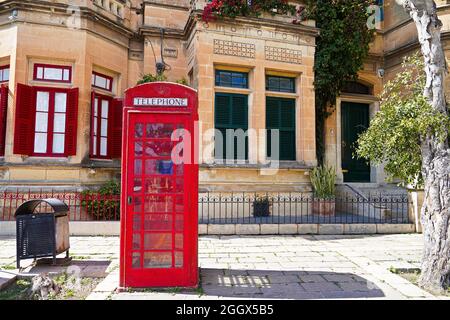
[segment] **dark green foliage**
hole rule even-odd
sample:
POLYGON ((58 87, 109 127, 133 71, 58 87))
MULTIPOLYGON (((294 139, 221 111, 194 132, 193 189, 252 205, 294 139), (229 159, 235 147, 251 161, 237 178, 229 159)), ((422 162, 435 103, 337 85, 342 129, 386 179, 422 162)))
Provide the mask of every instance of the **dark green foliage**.
POLYGON ((423 187, 421 141, 429 134, 437 135, 443 142, 447 137, 447 133, 450 128, 450 119, 447 114, 443 114, 433 109, 423 94, 426 78, 423 59, 419 53, 405 59, 402 72, 398 73, 394 79, 386 84, 381 97, 381 108, 372 121, 367 132, 359 137, 357 151, 358 156, 369 160, 376 165, 385 164, 385 170, 391 179, 398 178, 405 184, 418 188, 423 187))
POLYGON ((155 75, 151 74, 146 74, 142 76, 142 80, 141 78, 137 83, 138 85, 146 83, 157 82, 162 82, 167 81, 167 77, 163 74, 159 74, 155 75))
POLYGON ((323 163, 325 149, 324 144, 324 124, 327 117, 334 112, 336 99, 340 94, 345 82, 355 80, 363 64, 369 53, 369 45, 374 38, 374 31, 368 29, 367 24, 370 14, 367 9, 370 5, 374 4, 374 0, 307 0, 306 16, 316 21, 317 26, 320 30, 320 35, 317 39, 317 43, 315 59, 315 77, 316 119, 317 154, 319 163, 323 163))
POLYGON ((267 197, 257 197, 253 202, 253 213, 255 217, 266 217, 270 216, 270 209, 271 203, 269 198, 267 197))
POLYGON ((120 203, 118 195, 120 195, 121 191, 121 187, 119 182, 114 181, 110 181, 105 184, 97 191, 90 191, 90 190, 82 192, 82 207, 86 208, 87 212, 92 215, 95 220, 103 220, 110 221, 119 220, 120 216, 120 203))
MULTIPOLYGON (((159 74, 155 75, 151 74, 146 74, 142 76, 142 77, 137 83, 138 85, 147 83, 158 82, 167 82, 167 76, 164 74, 159 74)), ((183 78, 180 79, 175 81, 175 83, 184 85, 188 86, 189 85, 187 79, 183 77, 183 78)))

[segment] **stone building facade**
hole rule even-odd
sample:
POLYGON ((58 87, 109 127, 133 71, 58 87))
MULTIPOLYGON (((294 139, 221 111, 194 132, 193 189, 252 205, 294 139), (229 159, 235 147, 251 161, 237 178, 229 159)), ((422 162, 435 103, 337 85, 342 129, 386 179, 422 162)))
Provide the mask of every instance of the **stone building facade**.
MULTIPOLYGON (((279 170, 275 173, 264 164, 267 156, 264 144, 259 136, 248 136, 245 161, 229 165, 215 161, 212 154, 202 153, 200 168, 200 185, 203 190, 248 191, 296 191, 309 190, 309 171, 317 165, 315 145, 314 70, 315 41, 319 31, 312 20, 293 25, 292 17, 265 15, 259 18, 242 18, 205 23, 201 17, 206 0, 58 0, 54 1, 0 0, 0 70, 2 111, 0 115, 0 150, 2 157, 0 164, 0 184, 3 188, 20 187, 63 187, 76 189, 96 186, 120 176, 120 122, 121 100, 126 89, 134 86, 144 74, 155 73, 156 62, 163 60, 167 67, 166 74, 170 82, 185 79, 188 84, 198 90, 201 133, 213 129, 250 129, 283 128, 280 143, 284 143, 279 170), (220 120, 219 114, 226 115, 226 109, 232 114, 228 120, 220 120)), ((353 114, 357 108, 367 109, 367 117, 373 116, 379 106, 377 98, 384 81, 395 74, 404 55, 418 47, 414 27, 394 0, 386 0, 383 20, 379 25, 369 58, 360 74, 360 82, 349 85, 348 90, 338 99, 336 112, 327 120, 326 160, 336 167, 340 183, 348 180, 343 140, 346 133, 343 117, 353 114)), ((383 168, 365 168, 366 172, 354 178, 358 182, 384 182, 383 168)), ((450 8, 445 1, 438 1, 442 15, 448 15, 450 8)))

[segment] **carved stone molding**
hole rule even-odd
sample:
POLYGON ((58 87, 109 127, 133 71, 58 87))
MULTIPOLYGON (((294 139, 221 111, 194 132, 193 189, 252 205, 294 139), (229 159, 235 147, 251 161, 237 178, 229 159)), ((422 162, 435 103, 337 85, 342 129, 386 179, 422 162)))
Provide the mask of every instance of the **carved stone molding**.
POLYGON ((214 54, 236 56, 255 59, 255 45, 253 44, 222 40, 214 39, 214 54))
POLYGON ((276 61, 281 62, 297 64, 302 64, 302 52, 303 51, 284 48, 266 46, 265 49, 265 54, 266 60, 276 61))

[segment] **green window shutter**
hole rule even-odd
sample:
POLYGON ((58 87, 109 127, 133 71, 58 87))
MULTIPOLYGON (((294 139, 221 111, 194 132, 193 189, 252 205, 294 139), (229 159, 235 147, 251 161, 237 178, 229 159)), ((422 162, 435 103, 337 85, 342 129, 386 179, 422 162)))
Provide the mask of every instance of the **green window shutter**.
MULTIPOLYGON (((216 140, 216 150, 223 149, 223 155, 218 152, 216 154, 216 159, 221 159, 226 158, 227 147, 226 134, 227 129, 241 129, 246 132, 248 129, 248 96, 235 94, 217 93, 215 100, 215 128, 221 132, 223 137, 223 146, 218 145, 219 141, 216 140)), ((237 159, 238 141, 237 136, 234 139, 234 159, 237 159)), ((240 160, 248 159, 248 137, 245 138, 245 158, 240 160)))
POLYGON ((248 97, 244 95, 233 95, 232 98, 232 121, 231 125, 236 129, 240 128, 246 130, 248 129, 248 97))
POLYGON ((267 155, 269 159, 271 156, 272 147, 271 134, 271 129, 275 129, 279 130, 280 145, 279 156, 279 160, 290 161, 296 161, 295 114, 295 99, 287 99, 283 98, 267 97, 266 102, 266 129, 268 130, 267 137, 267 155))
POLYGON ((295 131, 280 131, 280 160, 289 161, 294 161, 296 160, 295 147, 295 131))
POLYGON ((270 97, 267 97, 266 106, 266 128, 269 129, 275 128, 279 128, 280 124, 279 109, 279 103, 278 99, 270 97))
POLYGON ((231 122, 231 98, 229 95, 223 94, 216 94, 215 105, 215 124, 216 128, 221 128, 229 126, 231 122))
POLYGON ((280 128, 282 128, 286 130, 295 130, 295 100, 293 99, 282 99, 280 102, 280 128))

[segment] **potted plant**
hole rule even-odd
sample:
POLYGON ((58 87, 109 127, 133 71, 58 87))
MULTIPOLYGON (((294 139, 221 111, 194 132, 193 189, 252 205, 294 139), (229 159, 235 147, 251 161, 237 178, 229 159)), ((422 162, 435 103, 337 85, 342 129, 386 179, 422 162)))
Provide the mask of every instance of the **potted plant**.
POLYGON ((335 189, 336 175, 334 167, 322 166, 314 169, 311 174, 311 181, 313 188, 312 212, 319 215, 330 216, 335 215, 336 208, 335 189))
POLYGON ((266 217, 270 216, 270 208, 271 204, 269 198, 267 197, 259 197, 261 198, 256 198, 253 202, 253 213, 254 217, 266 217))

